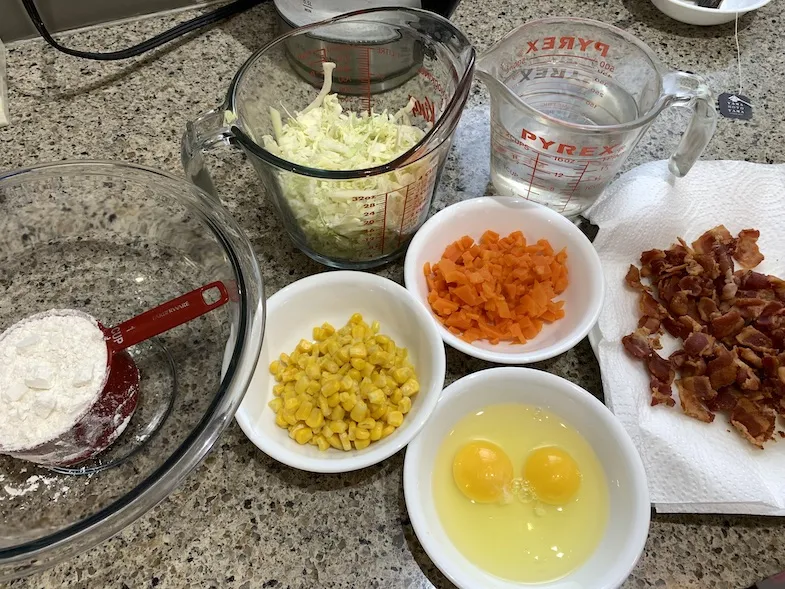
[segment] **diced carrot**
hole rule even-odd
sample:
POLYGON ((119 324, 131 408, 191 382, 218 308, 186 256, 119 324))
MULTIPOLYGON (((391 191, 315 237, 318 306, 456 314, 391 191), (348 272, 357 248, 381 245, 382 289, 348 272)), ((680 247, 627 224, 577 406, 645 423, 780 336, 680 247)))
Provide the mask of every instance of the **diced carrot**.
POLYGON ((504 341, 522 344, 535 337, 541 330, 544 322, 552 322, 564 317, 564 301, 553 300, 568 286, 567 253, 564 249, 555 254, 549 241, 542 239, 529 245, 521 231, 515 231, 504 237, 488 229, 476 243, 470 236, 464 236, 446 247, 438 263, 424 263, 423 270, 428 288, 428 301, 441 323, 452 333, 470 343, 482 338, 492 344, 504 341))

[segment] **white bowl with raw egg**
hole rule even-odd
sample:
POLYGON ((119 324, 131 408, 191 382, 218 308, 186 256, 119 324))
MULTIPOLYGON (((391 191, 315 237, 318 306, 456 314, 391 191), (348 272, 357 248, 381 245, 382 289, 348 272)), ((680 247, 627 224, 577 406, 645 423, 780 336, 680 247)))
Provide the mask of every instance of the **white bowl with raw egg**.
MULTIPOLYGON (((439 334, 425 310, 404 287, 388 279, 360 271, 329 271, 303 278, 276 292, 266 302, 266 326, 261 354, 250 385, 235 416, 245 435, 263 452, 282 463, 298 469, 320 473, 332 473, 353 471, 381 462, 405 447, 424 425, 435 406, 443 387, 445 374, 445 349, 439 334), (332 380, 334 385, 350 375, 339 363, 335 350, 349 346, 347 342, 337 345, 333 354, 310 352, 304 368, 289 364, 298 373, 297 379, 316 387, 312 398, 303 384, 292 411, 296 416, 308 400, 308 409, 296 421, 290 413, 291 426, 276 422, 279 411, 270 406, 271 401, 285 397, 275 395, 275 387, 285 385, 271 374, 271 365, 280 364, 281 354, 290 355, 305 340, 314 347, 313 337, 327 322, 338 332, 357 313, 369 327, 378 321, 378 333, 374 335, 375 343, 363 350, 364 358, 357 367, 370 365, 374 352, 370 346, 380 344, 379 335, 389 338, 396 347, 405 349, 414 373, 405 378, 415 377, 419 390, 404 403, 401 392, 412 385, 402 380, 394 384, 389 376, 383 390, 392 395, 383 399, 383 403, 397 413, 396 420, 373 413, 374 397, 381 390, 377 386, 354 393, 349 387, 327 391, 332 380), (343 396, 340 405, 330 404, 320 413, 321 404, 328 398, 345 394, 354 400, 340 416, 329 414, 345 403, 343 396), (325 435, 334 441, 341 437, 348 448, 320 447, 315 442, 324 443, 325 435), (352 423, 356 416, 358 429, 362 429, 366 420, 371 425, 355 439, 352 423), (363 415, 355 415, 352 410, 361 402, 368 404, 363 415), (374 425, 384 432, 382 438, 374 435, 374 425), (322 365, 315 373, 307 364, 322 365), (358 442, 361 436, 370 443, 358 442), (327 434, 324 426, 332 427, 327 434)), ((374 385, 381 384, 374 373, 374 385)))
MULTIPOLYGON (((412 239, 405 258, 404 275, 406 287, 427 310, 446 344, 470 356, 502 364, 527 364, 552 358, 574 347, 586 336, 598 319, 604 296, 604 281, 599 258, 592 244, 574 223, 551 209, 517 197, 479 197, 460 202, 443 209, 428 220, 412 239), (429 301, 429 286, 424 271, 426 264, 432 266, 440 261, 447 247, 464 236, 469 236, 478 242, 489 229, 503 237, 517 231, 522 232, 528 244, 534 244, 539 240, 547 240, 554 251, 566 250, 567 285, 565 289, 551 300, 562 306, 564 317, 543 323, 541 331, 524 343, 504 340, 492 344, 488 339, 478 339, 469 343, 453 331, 436 314, 429 301)), ((504 295, 511 308, 522 300, 523 289, 519 286, 516 294, 504 295)), ((482 294, 482 283, 477 283, 476 288, 482 294)))
POLYGON ((456 381, 443 392, 427 424, 407 448, 404 471, 404 487, 407 509, 418 539, 437 567, 460 589, 513 589, 529 583, 549 589, 608 589, 620 586, 632 571, 643 550, 649 530, 650 502, 643 464, 629 436, 612 413, 593 395, 563 378, 542 371, 518 367, 504 367, 480 371, 456 381))

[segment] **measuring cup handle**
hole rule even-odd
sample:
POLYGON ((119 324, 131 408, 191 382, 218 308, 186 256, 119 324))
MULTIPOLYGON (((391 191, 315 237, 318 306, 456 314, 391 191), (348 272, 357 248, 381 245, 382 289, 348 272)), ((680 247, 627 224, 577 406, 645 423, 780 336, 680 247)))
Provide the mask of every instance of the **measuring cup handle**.
POLYGON ((225 284, 221 281, 215 281, 187 293, 136 316, 109 329, 109 337, 107 341, 111 347, 113 353, 123 350, 199 317, 229 301, 230 296, 225 284), (218 296, 213 300, 208 301, 205 297, 205 293, 212 290, 217 290, 218 296))
POLYGON ((205 164, 204 153, 220 145, 228 145, 233 136, 231 129, 231 121, 226 119, 231 113, 223 105, 202 115, 186 124, 186 129, 181 141, 181 160, 187 178, 197 186, 218 199, 218 194, 205 164))
POLYGON ((673 72, 665 76, 665 91, 672 96, 672 106, 691 108, 692 116, 679 144, 669 161, 669 169, 675 176, 680 177, 685 176, 706 148, 714 133, 718 121, 710 88, 703 78, 683 72, 673 72))

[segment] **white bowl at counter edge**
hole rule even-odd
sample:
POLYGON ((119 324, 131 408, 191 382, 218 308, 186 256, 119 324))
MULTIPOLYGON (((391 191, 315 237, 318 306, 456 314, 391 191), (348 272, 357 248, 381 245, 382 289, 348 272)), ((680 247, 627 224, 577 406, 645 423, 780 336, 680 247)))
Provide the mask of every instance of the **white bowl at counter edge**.
POLYGON ((487 196, 468 199, 447 207, 433 215, 414 236, 409 246, 404 263, 404 280, 407 288, 427 310, 445 342, 452 347, 470 356, 501 364, 527 364, 552 358, 574 347, 585 337, 598 320, 604 298, 604 278, 599 257, 590 241, 573 222, 553 210, 519 197, 497 196, 487 196), (449 332, 436 317, 427 300, 427 286, 422 269, 425 262, 436 263, 440 259, 445 247, 467 234, 477 240, 489 228, 503 236, 517 230, 522 231, 529 243, 543 238, 549 240, 555 251, 567 246, 568 287, 557 299, 565 301, 565 318, 544 326, 540 334, 525 344, 500 343, 495 345, 480 340, 470 344, 449 332))
POLYGON ((609 518, 603 539, 588 561, 564 578, 548 583, 536 584, 539 589, 577 589, 585 586, 594 589, 613 589, 620 586, 632 571, 644 549, 650 524, 651 508, 646 476, 641 459, 631 439, 616 417, 595 397, 570 381, 546 372, 523 367, 503 367, 479 371, 456 381, 445 389, 429 421, 407 448, 404 466, 404 494, 407 508, 416 536, 435 565, 460 589, 520 589, 521 584, 504 580, 485 572, 470 562, 454 547, 442 526, 434 505, 431 478, 436 455, 444 439, 458 421, 469 413, 494 404, 516 402, 541 406, 561 417, 581 434, 593 448, 606 474, 609 494, 609 518))
POLYGON ((725 0, 718 9, 700 7, 694 2, 683 0, 652 0, 654 6, 669 17, 686 24, 702 26, 710 26, 728 23, 734 21, 738 12, 739 18, 748 12, 759 9, 767 4, 772 0, 725 0))
POLYGON ((325 271, 296 281, 273 294, 266 302, 267 319, 261 353, 251 382, 235 417, 246 436, 265 454, 293 468, 318 473, 347 472, 367 467, 385 460, 406 446, 423 426, 435 407, 443 387, 446 369, 445 348, 440 336, 427 312, 404 287, 388 279, 361 271, 325 271), (268 366, 283 352, 290 353, 301 339, 311 340, 312 329, 327 321, 337 329, 344 326, 354 312, 359 312, 368 323, 378 319, 382 333, 391 337, 399 347, 407 347, 421 387, 402 425, 394 433, 362 450, 340 451, 331 448, 320 452, 316 446, 299 444, 288 437, 288 431, 275 425, 275 413, 266 405, 273 397, 272 388, 275 383, 268 366))

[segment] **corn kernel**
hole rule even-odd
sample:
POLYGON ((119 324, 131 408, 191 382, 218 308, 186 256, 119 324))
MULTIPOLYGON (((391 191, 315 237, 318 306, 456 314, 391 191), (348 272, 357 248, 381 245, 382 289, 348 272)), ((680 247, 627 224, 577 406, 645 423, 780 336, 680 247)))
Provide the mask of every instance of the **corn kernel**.
POLYGON ((384 425, 381 421, 377 421, 374 426, 370 433, 370 438, 368 438, 372 441, 377 441, 381 438, 384 425))
POLYGON ((411 410, 412 402, 410 397, 403 397, 398 404, 398 410, 403 414, 407 414, 411 410))
POLYGON ((351 345, 349 349, 349 354, 350 358, 361 358, 363 359, 367 357, 367 351, 365 345, 362 343, 356 343, 358 344, 351 345))
POLYGON ((328 406, 332 409, 340 405, 340 394, 336 393, 327 398, 328 406))
POLYGON ((290 362, 290 356, 285 353, 281 353, 279 357, 279 361, 283 366, 287 366, 290 362))
POLYGON ((343 448, 339 438, 338 434, 334 434, 328 438, 326 438, 329 444, 334 448, 338 450, 342 450, 343 448))
POLYGON ((338 406, 333 407, 330 417, 330 419, 335 421, 339 421, 343 420, 346 413, 342 406, 338 405, 338 406))
POLYGON ((315 437, 316 443, 320 451, 325 451, 329 449, 330 445, 326 438, 322 435, 319 435, 315 437))
POLYGON ((384 404, 371 409, 370 417, 374 419, 374 420, 378 420, 382 418, 386 415, 388 411, 388 407, 384 404))
POLYGON ((359 428, 367 430, 371 430, 376 424, 375 420, 372 418, 366 418, 356 423, 359 428))
POLYGON ((361 341, 365 339, 366 334, 363 326, 358 324, 352 326, 351 334, 353 339, 357 341, 361 341))
POLYGON ((303 421, 309 417, 313 408, 313 404, 309 401, 304 401, 306 402, 301 403, 295 414, 296 418, 300 421, 303 421))
POLYGON ((379 405, 385 403, 386 399, 386 396, 383 391, 377 388, 371 391, 368 396, 368 399, 370 403, 379 405))
POLYGON ((358 324, 362 322, 363 318, 361 314, 359 313, 355 313, 350 317, 349 322, 353 324, 358 324))
POLYGON ((387 437, 395 431, 395 426, 389 425, 387 425, 382 429, 381 438, 382 439, 386 438, 387 437))
POLYGON ((277 413, 282 409, 284 402, 281 398, 277 397, 268 402, 268 406, 276 413, 277 413))
POLYGON ((356 439, 356 435, 357 427, 355 422, 350 420, 348 428, 348 436, 350 441, 354 441, 356 439))
POLYGON ((340 389, 343 391, 351 391, 354 385, 354 381, 348 372, 342 378, 340 382, 340 389))
POLYGON ((285 386, 282 384, 275 384, 273 388, 273 392, 275 396, 281 396, 285 390, 285 386))
POLYGON ((338 436, 343 450, 348 452, 351 448, 351 442, 347 433, 338 434, 338 436))
POLYGON ((355 440, 369 440, 370 442, 370 433, 368 430, 357 428, 355 431, 355 440))
POLYGON ((363 376, 365 377, 369 377, 372 375, 375 368, 372 364, 366 363, 364 367, 360 371, 363 376))
POLYGON ((330 359, 324 363, 323 368, 328 372, 332 374, 336 374, 339 370, 339 366, 334 360, 330 359))
POLYGON ((305 339, 301 339, 297 346, 297 350, 301 352, 307 353, 311 351, 313 346, 312 347, 312 343, 305 339))
POLYGON ((403 397, 403 394, 401 389, 396 389, 390 397, 390 401, 394 404, 398 404, 403 397))
POLYGON ((338 350, 335 355, 338 360, 343 363, 348 362, 350 358, 349 353, 349 346, 347 345, 338 350))
POLYGON ((403 416, 402 412, 398 411, 392 411, 387 414, 385 419, 389 425, 396 427, 400 427, 403 421, 403 416))
MULTIPOLYGON (((389 345, 391 340, 386 336, 382 334, 376 334, 375 336, 375 340, 377 344, 381 346, 385 346, 389 345)), ((372 325, 372 330, 373 328, 373 323, 372 325)))
POLYGON ((281 371, 283 367, 282 366, 280 361, 278 360, 274 360, 276 361, 271 362, 269 366, 269 372, 274 375, 281 371))
POLYGON ((313 428, 321 427, 324 423, 324 416, 321 411, 321 410, 317 408, 313 408, 310 414, 306 420, 306 424, 310 427, 313 428))
POLYGON ((298 421, 296 416, 295 416, 294 412, 284 409, 281 414, 283 418, 288 424, 292 426, 296 425, 298 421))
POLYGON ((282 412, 277 414, 276 413, 275 424, 282 428, 287 428, 289 427, 289 423, 285 420, 282 412))
POLYGON ((326 339, 327 335, 324 329, 320 327, 314 327, 312 330, 312 338, 318 342, 320 342, 326 339))
POLYGON ((348 425, 346 421, 340 420, 334 420, 329 422, 329 427, 335 432, 339 434, 344 433, 348 429, 348 425))
POLYGON ((318 364, 316 360, 312 359, 306 364, 305 372, 306 376, 310 379, 319 379, 321 376, 321 371, 318 364))
POLYGON ((420 389, 418 381, 412 378, 411 378, 401 386, 401 390, 404 396, 409 397, 419 392, 420 389))
POLYGON ((295 433, 295 437, 294 438, 297 443, 303 445, 309 442, 313 437, 313 432, 307 428, 303 428, 295 433))
POLYGON ((341 381, 336 378, 331 378, 331 379, 323 383, 321 387, 321 392, 325 397, 329 397, 336 393, 340 391, 341 387, 341 381))
POLYGON ((289 429, 289 436, 291 439, 295 439, 296 433, 307 427, 305 425, 301 423, 297 423, 297 424, 290 428, 289 429))
POLYGON ((411 371, 406 367, 402 367, 392 370, 392 376, 398 385, 403 385, 411 376, 411 371))
POLYGON ((329 405, 327 399, 323 395, 319 395, 318 400, 319 409, 324 417, 328 417, 331 413, 332 409, 329 405))
POLYGON ((351 359, 351 366, 362 374, 363 369, 366 367, 366 362, 362 358, 356 357, 351 359))
POLYGON ((355 422, 359 422, 367 417, 368 413, 368 407, 366 403, 359 401, 355 405, 351 411, 350 416, 355 422))
POLYGON ((321 429, 321 435, 328 439, 332 436, 333 433, 335 433, 330 426, 328 422, 321 429))
POLYGON ((347 374, 353 381, 360 382, 362 378, 362 374, 357 369, 353 368, 351 368, 347 373, 347 374))
POLYGON ((380 324, 378 320, 374 320, 371 325, 371 331, 373 334, 377 334, 380 330, 380 324))

